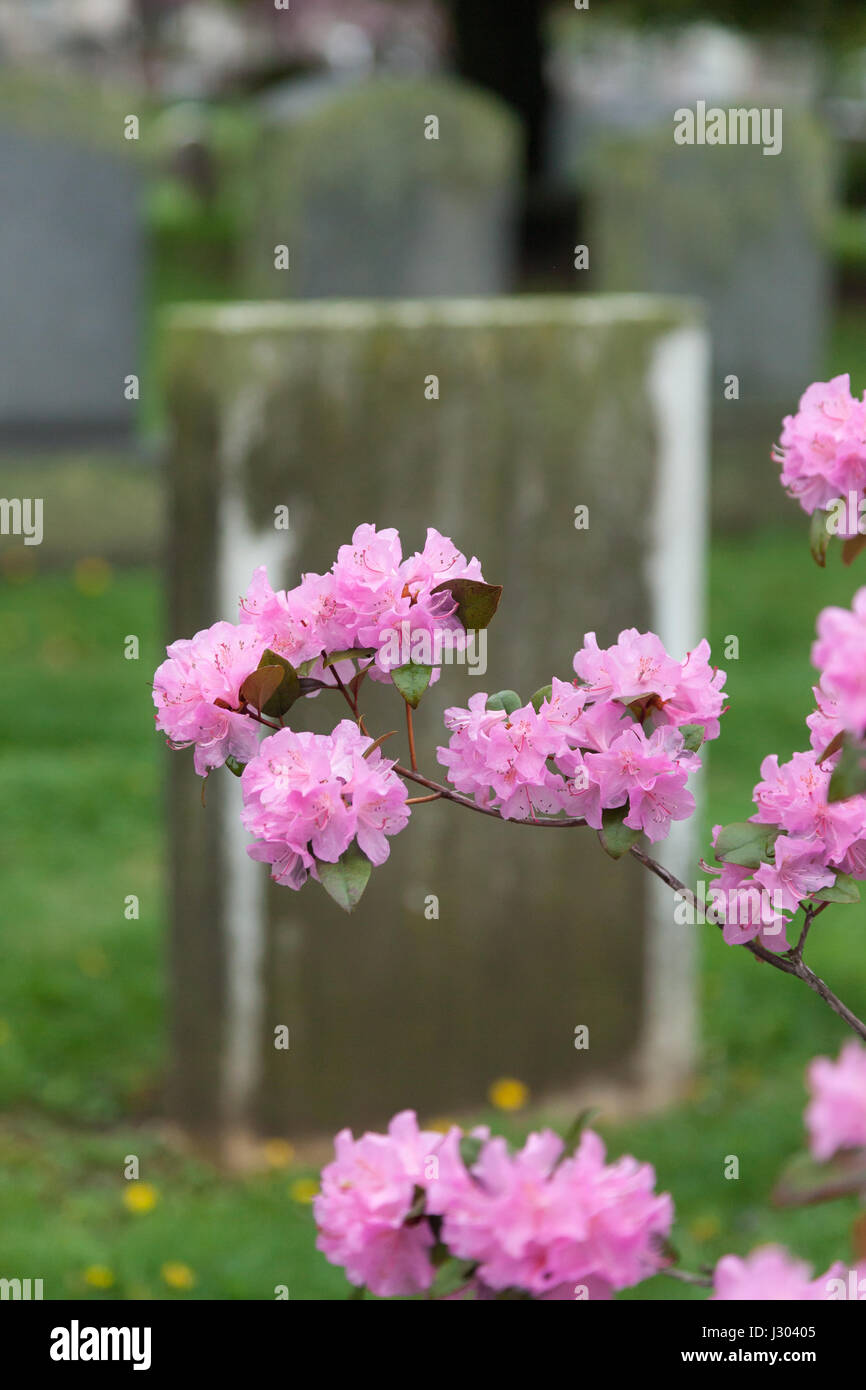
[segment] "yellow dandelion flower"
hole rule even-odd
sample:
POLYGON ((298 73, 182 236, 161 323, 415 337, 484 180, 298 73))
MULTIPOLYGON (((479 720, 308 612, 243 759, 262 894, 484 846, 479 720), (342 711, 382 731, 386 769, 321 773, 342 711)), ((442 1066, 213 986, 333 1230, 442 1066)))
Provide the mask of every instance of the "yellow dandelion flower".
POLYGON ((144 1214, 153 1210, 159 1199, 158 1191, 148 1182, 133 1182, 128 1185, 123 1198, 124 1204, 130 1212, 137 1214, 144 1214))
POLYGON ((84 1282, 89 1286, 95 1289, 105 1290, 111 1288, 115 1282, 115 1276, 111 1269, 103 1265, 91 1265, 84 1272, 84 1282))
POLYGON ((262 1142, 262 1154, 269 1167, 276 1168, 284 1168, 289 1166, 293 1161, 295 1154, 294 1146, 284 1139, 274 1138, 262 1142))
POLYGON ((77 562, 74 567, 73 578, 75 586, 79 592, 88 597, 99 597, 110 587, 113 577, 112 568, 108 561, 101 557, 84 557, 77 562))
POLYGON ((719 1235, 721 1230, 721 1224, 717 1216, 712 1214, 705 1214, 695 1218, 689 1225, 689 1232, 693 1239, 699 1242, 705 1242, 713 1239, 719 1235))
POLYGON ((76 958, 80 971, 89 978, 97 979, 102 978, 110 973, 110 963, 107 955, 100 947, 84 948, 79 952, 76 958))
POLYGON ((189 1266, 180 1262, 168 1262, 162 1265, 161 1272, 162 1278, 169 1287, 176 1290, 190 1290, 196 1283, 196 1276, 189 1266))
POLYGON ((494 1107, 501 1110, 511 1112, 523 1109, 529 1099, 529 1089, 524 1083, 514 1078, 500 1078, 490 1086, 488 1093, 489 1100, 494 1107))
POLYGON ((300 1204, 310 1204, 319 1191, 319 1184, 315 1179, 307 1178, 299 1178, 291 1184, 288 1190, 291 1199, 300 1204))

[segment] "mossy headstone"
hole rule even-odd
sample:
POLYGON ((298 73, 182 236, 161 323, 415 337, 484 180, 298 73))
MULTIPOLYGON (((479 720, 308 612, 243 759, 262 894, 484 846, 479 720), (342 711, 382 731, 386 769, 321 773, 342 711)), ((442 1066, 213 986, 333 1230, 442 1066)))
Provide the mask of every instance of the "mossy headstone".
MULTIPOLYGON (((171 636, 188 635, 222 617, 233 618, 254 566, 265 562, 274 585, 294 585, 303 570, 325 570, 360 521, 399 527, 407 552, 421 545, 431 524, 481 558, 486 578, 505 587, 490 633, 484 677, 454 666, 425 697, 415 720, 421 766, 436 776, 442 708, 511 685, 527 697, 555 673, 566 677, 587 629, 611 643, 623 626, 654 627, 679 654, 699 637, 705 528, 705 338, 698 311, 681 301, 636 297, 559 296, 402 302, 330 302, 178 308, 171 317, 167 359, 173 428, 171 636), (289 507, 290 531, 275 530, 275 508, 289 507), (430 374, 438 376, 438 398, 424 391, 430 374)), ((694 1048, 693 928, 674 926, 672 898, 631 860, 609 862, 591 832, 537 830, 490 821, 441 802, 419 806, 350 918, 314 883, 298 893, 269 884, 265 868, 245 856, 238 781, 225 773, 208 779, 205 811, 189 754, 172 753, 174 1113, 188 1127, 206 1135, 302 1135, 384 1120, 403 1105, 431 1115, 478 1111, 496 1077, 517 1076, 538 1096, 585 1092, 605 1078, 641 1082, 666 1095, 688 1072, 694 1048), (280 1026, 289 1028, 290 1048, 273 1046, 280 1026), (589 1029, 588 1051, 574 1044, 581 1025, 589 1029)), ((396 728, 403 706, 380 686, 370 691, 371 728, 396 728)), ((691 877, 696 850, 690 826, 681 826, 661 856, 691 877)), ((302 711, 319 731, 330 729, 340 714, 321 697, 302 711)))
POLYGON ((3 213, 0 222, 0 336, 4 366, 0 388, 0 441, 63 448, 78 444, 126 443, 134 433, 136 386, 129 378, 138 375, 141 292, 144 269, 141 157, 147 131, 142 101, 130 94, 107 93, 97 86, 9 70, 4 72, 0 102, 0 161, 3 167, 3 213), (135 129, 126 118, 135 116, 144 128, 137 140, 125 137, 135 129))
POLYGON ((521 163, 521 138, 515 117, 497 99, 452 80, 385 80, 322 91, 322 97, 279 119, 265 115, 258 147, 241 172, 239 191, 248 218, 241 259, 246 292, 262 297, 387 296, 500 293, 513 285, 516 199, 521 163))
MULTIPOLYGON (((786 107, 781 115, 781 151, 766 155, 761 144, 679 145, 674 142, 674 120, 637 133, 599 141, 586 173, 588 225, 582 237, 590 246, 591 288, 605 292, 643 291, 697 296, 706 304, 712 345, 712 404, 714 452, 713 520, 723 526, 755 525, 758 520, 784 522, 789 513, 769 454, 783 415, 795 410, 800 394, 822 371, 830 302, 829 236, 833 189, 833 163, 826 131, 809 116, 786 107)), ((724 108, 751 108, 757 103, 729 101, 724 108)))

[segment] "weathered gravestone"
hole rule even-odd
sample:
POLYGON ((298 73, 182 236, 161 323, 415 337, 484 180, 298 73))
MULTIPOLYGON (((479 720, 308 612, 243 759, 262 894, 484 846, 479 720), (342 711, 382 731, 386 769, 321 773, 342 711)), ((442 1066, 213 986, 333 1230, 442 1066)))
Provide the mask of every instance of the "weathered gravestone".
MULTIPOLYGON (((173 421, 171 635, 189 635, 220 617, 234 618, 255 564, 266 563, 274 585, 294 585, 303 569, 325 570, 360 521, 399 527, 408 554, 433 524, 481 559, 486 578, 505 585, 500 610, 489 631, 488 670, 482 679, 454 666, 425 697, 416 717, 421 767, 435 777, 442 708, 514 683, 527 695, 554 672, 567 677, 586 629, 611 643, 622 626, 653 627, 676 653, 685 653, 700 634, 705 525, 705 336, 696 310, 679 300, 589 297, 186 307, 174 311, 169 336, 169 381, 173 421), (289 538, 273 524, 280 506, 291 509, 289 538), (425 378, 439 377, 439 399, 425 399, 425 378), (575 528, 575 507, 589 507, 589 529, 575 528)), ((693 928, 674 926, 672 897, 632 861, 607 861, 592 831, 546 831, 498 823, 443 803, 419 805, 352 917, 345 917, 317 884, 297 893, 269 884, 266 870, 245 856, 239 782, 226 773, 209 778, 205 811, 189 754, 170 754, 173 875, 174 1115, 201 1135, 286 1134, 294 1136, 382 1120, 403 1105, 430 1116, 479 1106, 496 1076, 516 1075, 538 1095, 579 1088, 604 1076, 640 1080, 661 1097, 683 1078, 693 1057, 693 928), (274 1029, 290 1028, 290 1050, 274 1048, 274 1029), (439 896, 439 920, 425 919, 425 898, 439 896), (590 1049, 576 1050, 577 1026, 589 1027, 590 1049)), ((381 686, 370 693, 371 729, 402 728, 400 701, 381 686)), ((660 855, 692 879, 696 844, 684 823, 660 855)), ((324 697, 304 704, 303 717, 324 732, 343 714, 324 697)))
POLYGON ((258 150, 244 162, 243 183, 250 224, 242 251, 242 275, 248 292, 267 297, 394 296, 497 293, 512 288, 517 190, 520 176, 521 140, 516 119, 501 102, 454 80, 387 80, 330 90, 269 117, 266 112, 258 150))
POLYGON ((93 90, 4 72, 0 105, 0 164, 2 168, 3 212, 0 222, 0 341, 4 366, 0 384, 0 442, 66 447, 78 443, 124 443, 133 433, 136 408, 125 379, 138 371, 139 310, 144 256, 138 142, 124 138, 124 117, 141 109, 93 90))
MULTIPOLYGON (((806 386, 821 373, 830 300, 827 236, 832 204, 832 162, 826 133, 805 114, 783 110, 781 152, 767 156, 760 145, 676 145, 673 122, 600 143, 587 171, 587 227, 583 236, 590 248, 590 288, 606 292, 643 291, 696 296, 706 303, 712 346, 712 403, 715 458, 713 516, 720 524, 740 524, 758 516, 784 518, 787 509, 769 453, 783 415, 792 411, 806 386)), ((730 108, 749 108, 750 102, 729 102, 730 108)))

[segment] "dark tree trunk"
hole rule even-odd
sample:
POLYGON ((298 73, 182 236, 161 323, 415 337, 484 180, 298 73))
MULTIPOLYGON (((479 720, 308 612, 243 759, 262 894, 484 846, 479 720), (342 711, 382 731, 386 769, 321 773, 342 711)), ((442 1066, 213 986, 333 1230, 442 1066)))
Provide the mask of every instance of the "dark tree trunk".
POLYGON ((457 55, 457 70, 465 79, 493 92, 515 109, 523 119, 527 140, 527 172, 534 177, 541 167, 547 101, 542 66, 542 20, 547 0, 455 0, 451 0, 457 55))

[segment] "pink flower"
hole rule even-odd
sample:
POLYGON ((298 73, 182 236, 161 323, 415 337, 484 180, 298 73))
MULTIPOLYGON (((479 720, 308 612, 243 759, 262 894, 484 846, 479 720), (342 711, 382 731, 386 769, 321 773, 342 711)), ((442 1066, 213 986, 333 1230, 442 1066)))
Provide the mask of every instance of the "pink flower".
POLYGON ((812 649, 812 663, 822 672, 820 687, 823 701, 832 702, 834 716, 842 727, 859 739, 866 729, 866 586, 856 593, 850 611, 836 607, 825 608, 818 617, 817 626, 818 638, 812 649))
POLYGON ((812 1098, 805 1112, 805 1122, 809 1132, 811 1153, 820 1161, 828 1160, 839 1149, 866 1147, 866 1049, 853 1038, 843 1046, 837 1062, 821 1056, 810 1062, 807 1072, 808 1085, 812 1098))
POLYGON ((807 717, 806 723, 810 730, 810 740, 812 748, 820 757, 832 742, 844 729, 844 725, 839 716, 836 699, 825 691, 820 684, 812 689, 816 702, 816 710, 807 717))
POLYGON ((314 1214, 319 1231, 317 1247, 331 1263, 343 1267, 350 1284, 366 1287, 381 1297, 404 1296, 426 1291, 436 1275, 429 1254, 435 1240, 428 1219, 411 1219, 418 1192, 426 1187, 426 1168, 444 1140, 442 1134, 420 1131, 413 1111, 403 1111, 392 1119, 386 1135, 367 1133, 355 1141, 347 1128, 335 1136, 336 1159, 323 1169, 320 1193, 314 1198, 314 1214))
POLYGON ((774 845, 774 864, 763 863, 753 876, 774 898, 775 905, 783 910, 796 911, 801 901, 820 889, 834 883, 836 875, 826 867, 824 845, 813 838, 780 835, 774 845))
POLYGON ((477 1279, 491 1290, 523 1289, 535 1298, 562 1297, 562 1286, 572 1289, 594 1278, 615 1289, 627 1287, 655 1273, 662 1266, 661 1242, 670 1230, 673 1210, 670 1197, 655 1195, 653 1169, 628 1157, 606 1166, 603 1142, 591 1131, 585 1131, 575 1157, 563 1158, 563 1141, 550 1131, 531 1135, 522 1149, 511 1155, 503 1139, 486 1139, 477 1160, 467 1172, 459 1155, 459 1135, 452 1131, 441 1148, 439 1179, 428 1186, 427 1209, 442 1216, 442 1239, 454 1256, 478 1263, 477 1279))
MULTIPOLYGON (((377 653, 371 676, 387 680, 391 669, 410 659, 422 664, 436 666, 441 661, 446 632, 453 651, 464 649, 468 637, 456 614, 457 603, 448 591, 433 592, 447 580, 460 578, 483 579, 478 559, 467 560, 450 539, 429 527, 424 549, 402 562, 399 536, 395 530, 376 531, 376 527, 365 524, 355 529, 351 545, 341 547, 333 571, 336 596, 345 609, 354 614, 354 645, 371 648, 377 653), (419 635, 422 649, 421 658, 415 653, 419 635)), ((430 683, 438 677, 438 669, 434 671, 430 683)))
MULTIPOLYGON (((340 604, 337 598, 333 574, 305 573, 299 586, 289 591, 272 591, 263 567, 258 569, 240 607, 240 622, 252 625, 262 637, 264 645, 296 666, 319 657, 323 650, 331 652, 347 649, 354 644, 356 618, 350 609, 340 604)), ((317 667, 311 674, 321 674, 317 667)))
POLYGON ((806 512, 811 513, 842 497, 846 499, 849 491, 860 492, 866 485, 866 406, 851 396, 849 376, 845 373, 829 381, 813 383, 801 398, 797 414, 784 418, 780 442, 773 455, 782 465, 781 482, 806 512))
POLYGON ((678 727, 688 724, 703 725, 705 740, 712 740, 718 737, 720 730, 719 719, 723 710, 724 697, 722 691, 727 674, 709 665, 710 645, 704 638, 686 657, 681 666, 681 674, 672 697, 664 703, 661 713, 663 718, 678 727))
POLYGON ((401 831, 409 820, 406 787, 377 747, 367 758, 364 754, 372 744, 350 720, 343 720, 329 736, 283 729, 263 741, 256 757, 249 762, 242 776, 243 803, 242 824, 262 842, 247 848, 252 858, 273 864, 272 875, 278 882, 297 889, 311 872, 316 877, 315 861, 336 862, 354 840, 373 864, 382 864, 389 855, 388 837, 401 831))
POLYGON ((699 759, 690 755, 683 756, 683 739, 677 730, 669 727, 658 728, 648 739, 641 725, 633 724, 616 737, 607 751, 598 753, 589 752, 586 756, 586 764, 590 774, 601 784, 604 804, 611 807, 623 804, 632 790, 650 791, 660 778, 683 772, 683 782, 687 772, 699 765, 699 759))
MULTIPOLYGON (((391 669, 410 660, 438 666, 446 640, 453 652, 464 650, 468 636, 456 615, 457 605, 449 591, 433 592, 445 581, 458 578, 483 579, 478 559, 467 560, 449 539, 430 527, 424 549, 403 561, 399 534, 393 527, 380 530, 367 522, 356 527, 350 544, 341 546, 329 574, 306 573, 297 587, 288 591, 273 591, 263 568, 258 569, 241 604, 240 620, 260 633, 265 645, 297 666, 320 657, 323 650, 329 652, 369 647, 376 655, 371 677, 388 681, 391 669), (424 647, 424 660, 415 653, 415 641, 420 638, 424 647)), ((312 676, 322 676, 318 665, 309 671, 312 676)), ((438 678, 438 669, 434 669, 431 683, 438 678)), ((348 679, 355 671, 350 667, 344 678, 348 679)))
POLYGON ((695 798, 685 786, 686 772, 672 774, 658 779, 649 791, 637 786, 631 791, 629 799, 629 812, 624 821, 630 828, 642 830, 653 844, 663 839, 669 834, 671 820, 685 820, 695 811, 695 798))
POLYGON ((779 909, 779 904, 748 870, 732 864, 725 864, 718 880, 711 885, 708 894, 716 920, 723 924, 723 938, 728 945, 741 945, 756 938, 766 949, 778 952, 788 949, 786 929, 789 920, 779 909))
POLYGON ((657 636, 632 629, 621 631, 617 645, 601 652, 593 632, 586 635, 584 647, 574 656, 575 670, 588 684, 571 684, 555 679, 536 713, 531 703, 510 713, 486 710, 486 695, 476 692, 465 711, 454 707, 445 712, 446 727, 452 732, 448 747, 436 750, 453 786, 511 819, 564 812, 600 830, 604 811, 629 804, 625 822, 657 841, 667 836, 672 819, 685 819, 694 812, 694 798, 686 786, 689 774, 700 765, 698 756, 686 749, 680 725, 701 723, 708 738, 718 733, 724 675, 708 667, 709 646, 703 641, 682 663, 671 660, 657 636), (630 705, 637 700, 639 720, 630 705))
POLYGON ((794 1258, 783 1247, 769 1245, 757 1249, 745 1258, 729 1255, 722 1257, 717 1264, 714 1275, 714 1291, 710 1301, 819 1301, 829 1298, 828 1281, 845 1276, 844 1265, 839 1261, 816 1279, 811 1279, 811 1266, 794 1258))
POLYGON ((502 710, 486 711, 487 693, 479 692, 470 697, 468 709, 453 707, 445 710, 444 721, 453 734, 447 747, 437 748, 437 760, 448 769, 449 780, 460 792, 476 795, 480 805, 497 805, 504 818, 524 819, 539 812, 556 812, 559 808, 558 795, 562 781, 548 770, 546 761, 560 736, 551 734, 545 718, 528 704, 509 714, 502 710))
POLYGON ((653 633, 640 633, 634 628, 621 631, 617 643, 606 650, 599 650, 595 632, 585 634, 585 646, 574 655, 574 667, 576 674, 589 685, 591 693, 598 698, 622 700, 625 704, 655 693, 663 700, 673 696, 681 676, 681 666, 668 655, 660 639, 653 633))
POLYGON ((796 752, 790 761, 780 766, 776 755, 769 755, 761 764, 762 781, 754 788, 753 798, 758 808, 752 819, 762 823, 778 825, 797 836, 814 837, 823 844, 825 862, 837 864, 851 845, 866 832, 866 801, 861 797, 828 803, 827 799, 831 770, 831 763, 818 764, 816 752, 796 752))
POLYGON ((249 717, 237 713, 240 685, 258 665, 265 644, 254 629, 218 621, 211 628, 200 631, 190 640, 180 639, 167 648, 168 658, 155 672, 153 690, 157 728, 165 732, 174 748, 195 744, 194 766, 197 773, 205 777, 212 768, 220 767, 230 755, 244 763, 254 756, 258 741, 257 725, 249 717), (215 704, 218 699, 232 708, 227 709, 215 704))

